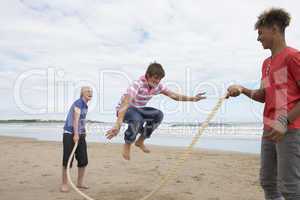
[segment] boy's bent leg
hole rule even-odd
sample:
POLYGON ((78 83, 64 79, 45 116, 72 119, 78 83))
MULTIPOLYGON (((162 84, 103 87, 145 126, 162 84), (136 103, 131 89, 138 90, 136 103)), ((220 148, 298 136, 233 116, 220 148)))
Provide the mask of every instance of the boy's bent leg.
POLYGON ((127 111, 124 118, 124 122, 128 124, 128 128, 126 130, 124 134, 124 139, 126 144, 131 144, 134 142, 139 131, 143 125, 144 124, 144 120, 142 116, 137 110, 137 108, 131 107, 127 110, 127 111))
POLYGON ((142 134, 145 139, 148 138, 150 138, 154 130, 160 125, 162 121, 164 116, 162 111, 159 110, 155 108, 150 107, 146 107, 141 109, 140 108, 140 112, 144 119, 145 119, 146 123, 144 130, 142 134))
POLYGON ((130 160, 130 154, 131 144, 136 141, 136 137, 138 133, 141 129, 144 123, 144 120, 140 113, 137 110, 137 108, 131 107, 127 110, 127 111, 124 118, 124 122, 128 124, 128 127, 124 134, 124 137, 125 143, 123 147, 123 150, 122 155, 125 160, 130 160))
POLYGON ((135 144, 137 146, 144 152, 146 153, 150 153, 150 151, 144 144, 145 139, 149 138, 152 134, 155 129, 159 126, 163 119, 163 115, 162 111, 159 110, 151 107, 147 107, 139 109, 139 111, 143 117, 146 122, 146 124, 144 128, 143 127, 143 131, 138 139, 135 144))
POLYGON ((285 137, 277 144, 278 156, 278 170, 279 184, 279 188, 281 192, 286 200, 300 200, 300 130, 292 130, 288 131, 285 137))
POLYGON ((273 142, 262 138, 261 151, 261 159, 260 178, 260 182, 265 194, 265 199, 268 200, 283 200, 282 194, 279 191, 277 181, 277 161, 276 144, 273 142))

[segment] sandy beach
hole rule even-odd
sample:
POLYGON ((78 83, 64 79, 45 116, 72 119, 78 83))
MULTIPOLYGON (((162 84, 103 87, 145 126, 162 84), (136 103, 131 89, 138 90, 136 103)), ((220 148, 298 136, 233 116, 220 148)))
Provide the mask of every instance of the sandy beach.
MULTIPOLYGON (((163 189, 152 198, 156 200, 258 200, 263 199, 263 193, 259 185, 258 177, 259 171, 259 155, 205 150, 195 150, 190 159, 186 162, 176 178, 171 180, 163 189)), ((91 197, 98 200, 138 200, 150 192, 159 183, 161 176, 165 175, 176 161, 176 157, 185 149, 181 148, 176 148, 153 146, 149 146, 152 150, 151 154, 144 154, 137 148, 133 148, 132 157, 131 161, 124 161, 121 157, 121 145, 115 144, 88 143, 89 159, 89 164, 86 178, 86 182, 91 188, 85 191, 91 197)), ((5 137, 0 137, 0 150, 1 154, 0 161, 0 195, 0 200, 11 200, 15 199, 30 200, 41 199, 45 200, 64 199, 79 200, 84 199, 72 190, 68 193, 63 193, 59 192, 59 188, 61 181, 61 169, 62 143, 58 142, 38 141, 33 139, 29 139, 5 137)), ((76 168, 73 168, 72 172, 73 180, 75 180, 76 168)))

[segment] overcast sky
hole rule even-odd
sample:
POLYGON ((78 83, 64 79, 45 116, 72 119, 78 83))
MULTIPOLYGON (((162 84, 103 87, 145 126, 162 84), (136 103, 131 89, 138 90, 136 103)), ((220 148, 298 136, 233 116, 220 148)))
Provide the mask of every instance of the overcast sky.
MULTIPOLYGON (((264 9, 272 7, 283 7, 292 14, 292 20, 286 34, 288 45, 300 49, 300 2, 293 0, 286 1, 278 0, 229 0, 225 1, 215 0, 206 1, 196 0, 118 0, 23 0, 17 1, 11 0, 2 2, 0 9, 0 89, 1 101, 0 105, 1 119, 25 118, 64 119, 71 103, 78 98, 80 85, 91 85, 94 89, 94 98, 90 105, 88 118, 101 121, 115 121, 115 108, 122 93, 132 81, 143 75, 150 62, 156 61, 163 64, 167 76, 162 80, 172 90, 190 95, 205 91, 209 99, 194 103, 178 103, 162 96, 157 96, 148 104, 162 109, 165 113, 165 121, 172 122, 193 121, 202 121, 220 96, 224 94, 227 86, 233 83, 239 83, 252 88, 259 87, 262 61, 271 53, 262 48, 256 40, 257 36, 254 26, 257 17, 264 9)), ((261 121, 263 105, 252 102, 243 96, 227 101, 214 120, 218 122, 253 121, 261 121)))

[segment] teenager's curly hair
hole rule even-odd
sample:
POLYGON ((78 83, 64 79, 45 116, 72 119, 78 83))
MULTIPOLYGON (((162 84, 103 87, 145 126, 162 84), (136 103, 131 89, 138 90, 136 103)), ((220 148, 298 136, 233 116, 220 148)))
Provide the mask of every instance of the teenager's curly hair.
POLYGON ((283 34, 285 30, 285 29, 290 23, 291 18, 290 14, 283 9, 281 8, 272 8, 267 10, 266 10, 258 16, 258 19, 256 23, 255 24, 255 30, 256 30, 261 27, 270 27, 276 24, 283 34))

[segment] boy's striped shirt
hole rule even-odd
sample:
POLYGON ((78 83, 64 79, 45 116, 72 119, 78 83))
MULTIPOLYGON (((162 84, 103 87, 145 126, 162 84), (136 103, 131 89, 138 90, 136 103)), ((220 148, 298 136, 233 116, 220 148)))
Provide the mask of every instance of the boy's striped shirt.
POLYGON ((162 83, 159 83, 157 87, 153 88, 150 89, 146 79, 145 76, 141 76, 139 80, 134 81, 127 89, 126 93, 122 95, 121 99, 116 109, 118 111, 125 96, 129 96, 131 100, 130 102, 130 106, 140 108, 145 106, 154 95, 157 95, 162 93, 168 91, 167 87, 162 83))

